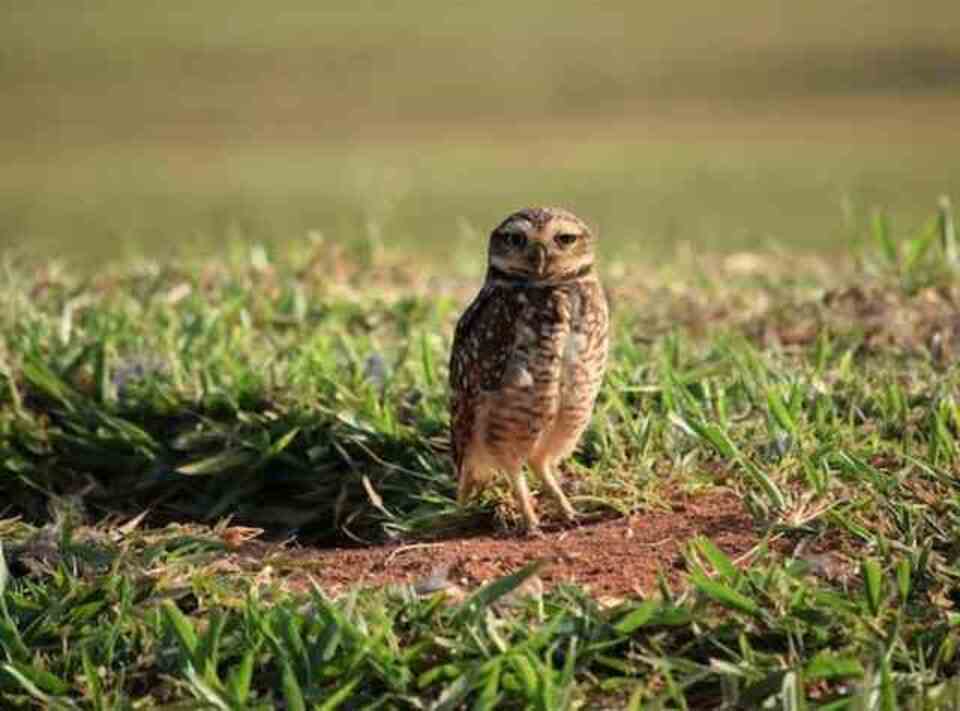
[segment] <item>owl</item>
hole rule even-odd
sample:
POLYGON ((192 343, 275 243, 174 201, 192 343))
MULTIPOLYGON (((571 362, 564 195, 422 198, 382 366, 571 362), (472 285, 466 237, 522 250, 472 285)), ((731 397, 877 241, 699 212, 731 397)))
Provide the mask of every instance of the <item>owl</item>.
POLYGON ((485 284, 457 323, 450 361, 451 413, 451 443, 461 505, 499 473, 509 477, 529 532, 538 532, 539 523, 525 477, 524 466, 540 477, 545 488, 556 500, 566 518, 572 521, 576 514, 554 476, 558 462, 572 453, 588 424, 602 380, 608 353, 608 306, 593 263, 597 236, 574 214, 559 208, 528 208, 512 214, 494 229, 489 239, 485 284))

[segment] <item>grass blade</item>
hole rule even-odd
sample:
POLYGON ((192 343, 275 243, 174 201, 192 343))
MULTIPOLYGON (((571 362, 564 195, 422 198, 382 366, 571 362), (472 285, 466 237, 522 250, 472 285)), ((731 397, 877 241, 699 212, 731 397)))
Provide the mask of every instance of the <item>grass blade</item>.
POLYGON ((484 586, 455 609, 451 617, 454 625, 460 624, 474 617, 499 599, 519 588, 522 584, 535 575, 547 564, 545 560, 537 560, 525 566, 517 572, 500 578, 484 586))
POLYGON ((303 693, 292 666, 289 662, 284 661, 282 672, 282 687, 284 699, 286 703, 286 708, 292 711, 306 711, 307 708, 303 693))
POLYGON ((872 615, 877 616, 880 612, 883 592, 882 569, 877 561, 870 559, 864 559, 861 565, 861 574, 863 578, 864 589, 867 602, 872 615))
POLYGON ((722 606, 756 617, 762 617, 762 610, 756 602, 725 584, 710 579, 701 570, 694 570, 689 577, 698 590, 722 606))
POLYGON ((947 263, 953 266, 960 265, 960 246, 958 246, 956 232, 956 224, 953 215, 951 202, 948 196, 944 195, 939 198, 939 217, 938 221, 942 247, 945 259, 947 263))

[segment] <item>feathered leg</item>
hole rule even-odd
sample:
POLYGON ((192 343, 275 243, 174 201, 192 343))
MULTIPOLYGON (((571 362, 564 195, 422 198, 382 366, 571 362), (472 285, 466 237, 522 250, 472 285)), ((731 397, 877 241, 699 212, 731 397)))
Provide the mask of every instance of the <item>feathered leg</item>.
POLYGON ((539 531, 539 520, 533 506, 533 501, 526 480, 524 472, 522 467, 518 467, 516 471, 510 475, 511 482, 513 486, 515 495, 519 501, 528 533, 534 534, 539 531))
POLYGON ((477 480, 472 470, 468 467, 464 467, 459 471, 457 497, 458 505, 464 506, 474 494, 477 488, 477 480))
POLYGON ((531 469, 542 479, 547 490, 559 504, 566 519, 571 522, 576 519, 576 512, 564 494, 559 484, 553 476, 551 464, 546 460, 530 461, 531 469))

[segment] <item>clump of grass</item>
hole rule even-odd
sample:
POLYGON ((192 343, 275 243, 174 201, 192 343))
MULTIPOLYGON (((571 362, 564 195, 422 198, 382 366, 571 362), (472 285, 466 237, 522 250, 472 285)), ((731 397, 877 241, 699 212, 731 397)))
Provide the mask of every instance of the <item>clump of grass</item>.
MULTIPOLYGON (((321 244, 308 251, 277 256, 260 247, 232 255, 226 264, 185 267, 145 265, 83 280, 58 267, 33 271, 8 264, 5 295, 2 432, 5 470, 0 489, 14 505, 11 511, 41 521, 49 495, 82 495, 97 515, 151 510, 155 520, 188 519, 212 521, 229 514, 241 522, 317 540, 372 540, 475 525, 473 513, 456 510, 446 450, 446 363, 453 320, 471 284, 436 293, 404 263, 385 264, 321 244), (339 280, 325 279, 331 258, 339 280)), ((615 352, 594 425, 575 464, 577 494, 596 507, 627 511, 651 502, 650 482, 665 474, 686 480, 719 465, 768 518, 788 506, 790 482, 818 480, 821 496, 833 461, 869 461, 872 456, 912 457, 942 468, 953 458, 949 382, 942 381, 954 347, 952 275, 928 230, 899 248, 879 226, 876 235, 882 260, 863 259, 870 281, 847 271, 862 286, 843 288, 843 274, 824 280, 813 259, 809 277, 790 276, 773 258, 758 258, 733 288, 721 272, 706 272, 665 310, 652 291, 627 278, 610 279, 615 306, 615 352), (917 421, 916 392, 941 381, 942 386, 924 393, 934 404, 926 421, 917 421), (864 429, 878 433, 864 442, 864 429)))
MULTIPOLYGON (((9 703, 48 708, 129 708, 132 702, 169 708, 359 708, 386 704, 395 708, 572 708, 588 703, 630 707, 803 705, 807 702, 869 705, 906 703, 949 706, 956 698, 956 633, 949 598, 954 585, 950 565, 925 546, 901 545, 877 536, 878 545, 842 582, 824 576, 810 560, 765 552, 743 571, 705 538, 689 542, 690 588, 603 607, 577 589, 561 587, 540 598, 508 599, 539 568, 539 562, 492 582, 459 602, 439 593, 422 597, 406 586, 350 593, 335 601, 318 589, 296 595, 216 571, 220 542, 209 538, 128 529, 116 544, 108 571, 75 568, 64 555, 44 577, 0 578, 0 692, 9 703)), ((91 530, 65 531, 62 548, 89 539, 91 530)))

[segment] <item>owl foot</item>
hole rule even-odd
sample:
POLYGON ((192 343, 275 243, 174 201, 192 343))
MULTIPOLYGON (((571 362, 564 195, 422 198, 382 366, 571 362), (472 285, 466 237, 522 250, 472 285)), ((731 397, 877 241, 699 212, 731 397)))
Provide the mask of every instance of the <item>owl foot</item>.
POLYGON ((551 471, 552 467, 544 462, 531 462, 531 467, 535 473, 539 475, 543 481, 546 489, 559 505, 565 519, 569 523, 575 523, 577 519, 577 513, 568 500, 562 490, 562 489, 551 471))
POLYGON ((511 477, 515 496, 520 506, 524 519, 526 531, 532 531, 539 530, 539 520, 533 505, 533 500, 528 488, 525 476, 522 470, 511 477))

